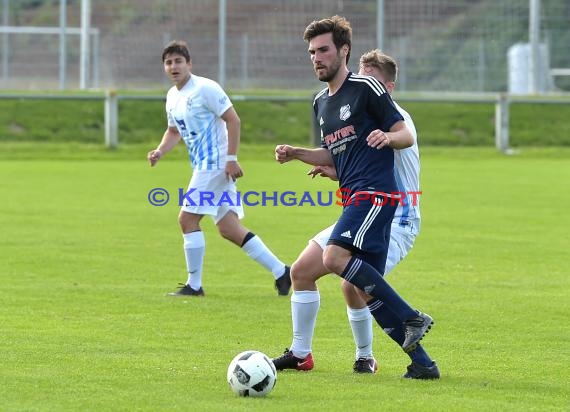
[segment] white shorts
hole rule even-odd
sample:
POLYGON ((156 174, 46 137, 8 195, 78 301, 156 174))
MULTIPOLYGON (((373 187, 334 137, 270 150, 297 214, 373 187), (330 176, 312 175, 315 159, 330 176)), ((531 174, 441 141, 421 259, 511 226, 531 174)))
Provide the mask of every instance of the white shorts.
MULTIPOLYGON (((418 233, 419 222, 409 221, 410 224, 402 227, 397 223, 392 223, 391 229, 391 233, 385 269, 385 276, 402 260, 403 260, 412 248, 418 233)), ((323 230, 313 237, 311 240, 318 244, 323 250, 326 246, 336 222, 334 224, 323 230)))
POLYGON ((243 218, 244 213, 241 201, 238 197, 236 184, 231 179, 227 177, 224 170, 206 170, 204 171, 194 171, 186 193, 183 200, 183 204, 181 210, 189 213, 201 215, 210 215, 216 224, 230 211, 235 212, 239 219, 243 218))

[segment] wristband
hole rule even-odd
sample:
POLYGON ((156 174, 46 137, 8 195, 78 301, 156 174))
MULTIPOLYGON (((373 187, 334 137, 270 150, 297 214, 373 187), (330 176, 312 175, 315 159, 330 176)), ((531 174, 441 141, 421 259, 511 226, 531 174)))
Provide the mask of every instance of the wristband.
POLYGON ((226 161, 237 161, 238 159, 237 160, 237 155, 226 155, 226 161))

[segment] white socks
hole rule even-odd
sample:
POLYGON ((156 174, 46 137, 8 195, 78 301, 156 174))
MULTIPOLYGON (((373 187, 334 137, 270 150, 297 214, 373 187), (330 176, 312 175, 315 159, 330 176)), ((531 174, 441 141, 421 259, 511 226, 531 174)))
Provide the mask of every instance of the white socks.
POLYGON ((373 339, 372 320, 372 316, 367 306, 360 309, 354 309, 347 306, 347 314, 352 331, 356 347, 355 359, 362 358, 368 358, 372 357, 372 343, 373 339))
POLYGON ((255 235, 244 244, 242 248, 248 255, 251 258, 263 266, 268 270, 272 272, 275 279, 279 278, 284 274, 285 268, 285 264, 276 257, 263 242, 259 236, 255 235))
POLYGON ((205 239, 202 231, 196 231, 187 234, 183 234, 185 255, 188 274, 187 284, 194 290, 199 290, 202 285, 202 276, 203 264, 205 249, 205 239))
POLYGON ((291 308, 293 331, 293 339, 290 350, 293 352, 293 355, 299 358, 304 358, 312 351, 312 342, 317 315, 320 304, 320 295, 318 291, 293 291, 291 298, 291 308))
MULTIPOLYGON (((183 234, 185 255, 188 274, 187 284, 194 290, 199 290, 202 285, 202 275, 205 250, 205 238, 202 231, 197 231, 183 234)), ((285 268, 285 264, 278 259, 267 247, 258 236, 254 236, 245 243, 242 248, 250 257, 272 272, 275 279, 279 278, 284 274, 285 268)))

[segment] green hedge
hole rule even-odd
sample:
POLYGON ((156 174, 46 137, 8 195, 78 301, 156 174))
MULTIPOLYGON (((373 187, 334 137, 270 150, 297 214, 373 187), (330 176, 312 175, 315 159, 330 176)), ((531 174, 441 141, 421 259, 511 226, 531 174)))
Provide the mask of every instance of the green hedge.
MULTIPOLYGON (((0 141, 28 141, 102 143, 104 139, 104 114, 102 101, 78 100, 52 100, 0 99, 0 141)), ((494 146, 494 108, 493 104, 421 103, 406 103, 401 105, 413 115, 422 145, 443 145, 494 146)), ((308 98, 306 102, 292 102, 236 101, 235 106, 242 120, 242 143, 280 143, 307 144, 311 136, 311 103, 308 98)), ((570 105, 522 104, 512 104, 510 115, 511 124, 510 137, 511 146, 570 146, 570 105)), ((119 141, 125 143, 153 143, 159 141, 167 124, 163 101, 127 100, 119 102, 119 141)))

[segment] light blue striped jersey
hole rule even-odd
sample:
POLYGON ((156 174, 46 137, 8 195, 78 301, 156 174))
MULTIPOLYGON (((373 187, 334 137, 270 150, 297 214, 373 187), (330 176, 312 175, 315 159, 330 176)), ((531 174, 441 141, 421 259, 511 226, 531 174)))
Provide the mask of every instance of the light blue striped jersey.
POLYGON ((168 91, 166 101, 166 110, 169 127, 176 127, 187 146, 193 170, 221 170, 225 168, 228 143, 228 135, 225 122, 220 118, 232 105, 230 99, 218 83, 212 80, 192 74, 187 83, 179 91, 175 85, 168 91))
POLYGON ((421 195, 415 195, 415 206, 413 205, 414 199, 410 192, 418 192, 420 187, 419 183, 420 163, 416 129, 411 117, 405 110, 395 103, 397 109, 404 118, 405 123, 412 134, 414 139, 414 144, 408 148, 398 150, 394 150, 394 172, 398 190, 405 193, 404 206, 399 205, 394 216, 393 223, 403 224, 408 220, 421 219, 419 206, 421 195))

